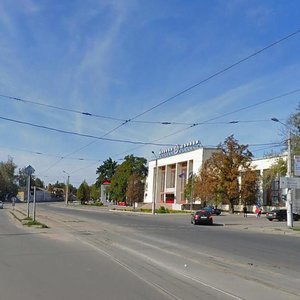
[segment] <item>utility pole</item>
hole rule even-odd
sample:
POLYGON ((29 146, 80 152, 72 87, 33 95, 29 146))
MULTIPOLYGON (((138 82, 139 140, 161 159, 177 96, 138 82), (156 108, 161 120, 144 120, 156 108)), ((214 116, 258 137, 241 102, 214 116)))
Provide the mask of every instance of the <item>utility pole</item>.
POLYGON ((68 205, 68 201, 69 191, 69 177, 70 177, 68 174, 67 178, 66 193, 66 200, 65 198, 66 205, 68 205))
POLYGON ((33 201, 33 221, 37 220, 36 219, 36 186, 34 186, 34 190, 33 201))
POLYGON ((154 216, 155 212, 156 201, 158 186, 158 160, 156 155, 154 151, 151 152, 154 154, 155 158, 155 188, 153 188, 153 192, 152 209, 152 213, 154 216))
POLYGON ((32 166, 28 165, 25 169, 25 173, 28 177, 27 182, 27 218, 29 218, 29 212, 30 214, 29 210, 30 204, 29 206, 30 200, 30 184, 31 176, 35 171, 35 170, 32 166))
POLYGON ((67 174, 67 181, 66 185, 65 200, 65 204, 68 205, 69 188, 69 180, 70 176, 67 172, 63 170, 63 173, 67 174))
MULTIPOLYGON (((271 118, 272 121, 277 122, 283 125, 287 128, 288 128, 288 147, 287 166, 287 176, 288 178, 293 177, 292 168, 291 149, 291 128, 286 124, 280 121, 279 119, 275 118, 271 118)), ((287 211, 287 226, 289 227, 293 227, 293 217, 292 198, 292 189, 290 188, 288 188, 287 193, 286 205, 287 211)))
MULTIPOLYGON (((287 226, 289 227, 293 227, 293 222, 292 195, 292 189, 290 188, 288 188, 287 195, 286 208, 287 206, 287 226)), ((287 177, 293 177, 292 174, 291 155, 291 131, 289 128, 288 137, 288 148, 287 167, 287 177)))
POLYGON ((27 178, 27 218, 29 218, 30 212, 29 213, 30 207, 29 203, 30 201, 30 175, 28 175, 27 178))

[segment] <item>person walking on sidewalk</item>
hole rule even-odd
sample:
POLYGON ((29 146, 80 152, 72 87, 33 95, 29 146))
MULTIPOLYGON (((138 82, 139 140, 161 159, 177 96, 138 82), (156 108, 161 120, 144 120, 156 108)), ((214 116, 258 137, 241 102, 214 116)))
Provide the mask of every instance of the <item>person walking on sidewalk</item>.
POLYGON ((260 207, 256 207, 255 214, 256 212, 256 216, 258 219, 261 215, 261 211, 260 207))
POLYGON ((15 197, 12 197, 11 202, 12 200, 12 209, 15 210, 15 204, 16 200, 15 197))
POLYGON ((244 217, 247 217, 247 208, 245 205, 243 208, 244 217))

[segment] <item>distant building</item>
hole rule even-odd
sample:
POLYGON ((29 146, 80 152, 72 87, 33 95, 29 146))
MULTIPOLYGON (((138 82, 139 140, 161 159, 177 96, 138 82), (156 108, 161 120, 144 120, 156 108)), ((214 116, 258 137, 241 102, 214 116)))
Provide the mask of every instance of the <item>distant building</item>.
MULTIPOLYGON (((36 188, 36 201, 39 202, 47 202, 52 201, 52 199, 51 195, 47 190, 40 188, 36 188)), ((22 190, 18 192, 17 197, 21 202, 27 202, 27 192, 26 190, 22 190)), ((33 192, 31 192, 30 195, 30 201, 34 200, 33 199, 33 192)))
POLYGON ((109 192, 108 194, 108 189, 111 183, 111 182, 107 180, 102 183, 104 184, 101 184, 101 193, 100 198, 102 203, 105 204, 110 201, 109 192))

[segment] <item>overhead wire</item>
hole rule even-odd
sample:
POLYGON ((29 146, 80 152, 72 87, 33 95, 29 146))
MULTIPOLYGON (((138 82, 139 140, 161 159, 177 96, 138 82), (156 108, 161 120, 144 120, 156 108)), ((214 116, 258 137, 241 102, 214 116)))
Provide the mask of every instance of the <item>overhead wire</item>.
MULTIPOLYGON (((295 31, 270 44, 255 52, 220 70, 214 73, 206 78, 191 86, 172 96, 166 99, 161 101, 157 104, 127 120, 123 121, 122 123, 111 130, 104 135, 104 137, 114 132, 126 124, 149 112, 166 103, 178 97, 208 81, 211 79, 216 77, 220 75, 246 61, 267 50, 276 45, 300 33, 300 29, 295 31)), ((96 142, 96 140, 76 150, 71 153, 73 154, 87 147, 88 147, 96 142)), ((59 161, 55 163, 56 165, 59 161)))
POLYGON ((146 145, 165 146, 174 146, 174 144, 161 144, 144 142, 140 141, 136 141, 120 139, 114 139, 101 137, 93 135, 78 133, 76 132, 59 129, 47 126, 35 124, 30 122, 22 121, 10 118, 5 118, 7 117, 0 116, 0 119, 20 124, 48 130, 62 133, 72 135, 83 137, 91 138, 101 140, 113 142, 127 143, 132 144, 146 145))
MULTIPOLYGON (((133 117, 124 121, 121 121, 122 123, 106 133, 101 138, 97 137, 94 141, 83 147, 78 150, 73 151, 71 155, 89 146, 96 142, 96 140, 100 139, 104 140, 104 137, 112 133, 120 128, 129 122, 131 122, 136 119, 145 114, 182 95, 208 81, 218 76, 248 60, 278 44, 300 33, 300 29, 293 32, 270 44, 255 52, 220 70, 216 72, 204 79, 193 85, 166 99, 161 101, 157 104, 147 109, 141 113, 137 114, 133 117)), ((86 113, 87 116, 91 113, 86 113)), ((192 127, 197 126, 193 124, 192 127)), ((65 157, 70 155, 69 153, 65 157)), ((58 161, 60 161, 64 158, 62 158, 58 161)), ((58 162, 54 163, 57 164, 58 162)), ((79 111, 76 112, 79 113, 79 111)), ((149 143, 152 144, 154 143, 149 143)))
MULTIPOLYGON (((195 122, 191 125, 187 127, 164 136, 157 139, 153 140, 153 142, 157 142, 161 140, 175 135, 181 133, 190 129, 197 126, 209 124, 209 122, 228 116, 235 113, 255 107, 261 105, 265 103, 274 101, 296 93, 300 92, 300 88, 287 92, 286 92, 277 96, 263 100, 247 106, 228 112, 206 120, 201 122, 195 122)), ((141 146, 133 148, 132 148, 124 152, 116 154, 116 156, 118 156, 128 152, 128 151, 132 151, 140 148, 141 146)), ((237 121, 231 121, 230 124, 236 124, 237 121)))

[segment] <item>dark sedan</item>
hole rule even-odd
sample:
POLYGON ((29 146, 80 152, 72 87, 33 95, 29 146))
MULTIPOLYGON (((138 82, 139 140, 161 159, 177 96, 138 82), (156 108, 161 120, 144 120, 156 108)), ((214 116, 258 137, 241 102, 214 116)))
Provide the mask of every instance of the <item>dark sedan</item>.
MULTIPOLYGON (((266 218, 270 221, 276 220, 280 221, 287 220, 287 210, 283 209, 276 209, 278 210, 273 210, 270 212, 266 213, 266 218)), ((295 221, 299 221, 300 219, 300 215, 293 213, 293 220, 295 221)))
POLYGON ((213 223, 213 218, 211 213, 207 210, 198 210, 200 211, 196 211, 193 215, 192 213, 191 222, 191 223, 195 225, 202 224, 212 225, 213 223))

